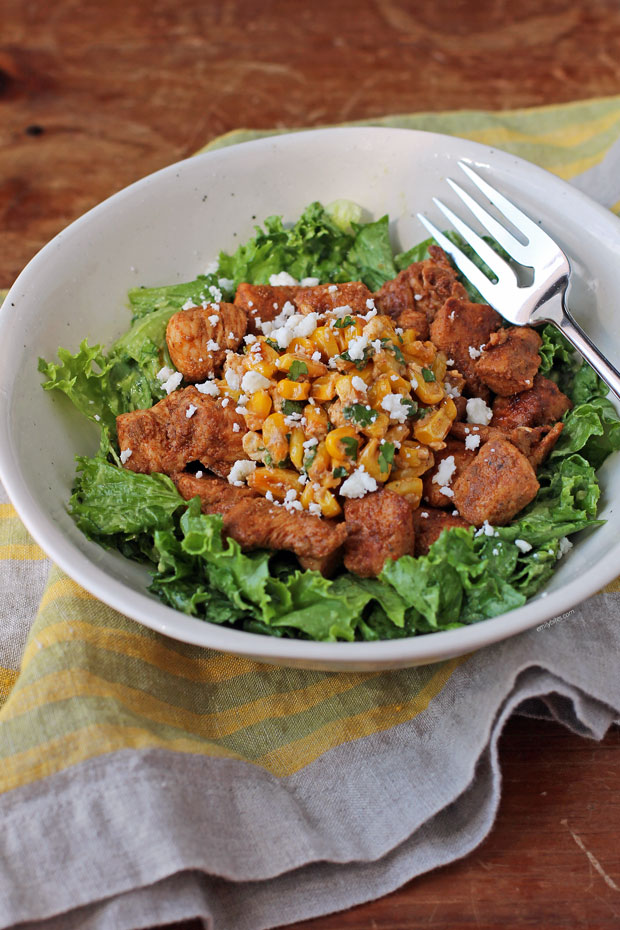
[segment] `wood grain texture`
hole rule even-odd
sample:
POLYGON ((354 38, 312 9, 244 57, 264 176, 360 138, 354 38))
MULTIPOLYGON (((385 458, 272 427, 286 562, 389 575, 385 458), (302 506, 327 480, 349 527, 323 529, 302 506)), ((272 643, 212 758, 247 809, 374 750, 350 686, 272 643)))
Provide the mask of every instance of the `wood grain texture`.
MULTIPOLYGON (((467 108, 507 109, 620 93, 620 4, 615 0, 520 0, 446 0, 316 0, 312 3, 257 0, 57 0, 1 0, 0 68, 0 287, 8 287, 26 262, 52 235, 93 205, 139 177, 187 155, 220 133, 240 127, 310 126, 398 113, 467 108)), ((381 900, 297 926, 295 930, 391 930, 481 928, 617 928, 620 924, 620 855, 617 836, 620 819, 620 738, 616 730, 601 745, 570 735, 554 724, 514 719, 508 726, 500 746, 505 788, 497 822, 487 841, 466 859, 422 877, 381 900)))

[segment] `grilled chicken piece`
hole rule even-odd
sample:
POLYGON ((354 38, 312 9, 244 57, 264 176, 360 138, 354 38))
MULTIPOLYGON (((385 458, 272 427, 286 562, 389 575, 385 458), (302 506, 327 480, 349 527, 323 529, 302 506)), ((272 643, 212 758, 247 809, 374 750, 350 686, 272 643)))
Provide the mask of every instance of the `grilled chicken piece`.
POLYGON ((413 513, 413 521, 415 537, 415 556, 426 555, 432 545, 440 536, 444 529, 458 527, 466 529, 471 525, 461 517, 447 512, 429 507, 419 507, 413 513))
POLYGON ((519 426, 527 426, 532 427, 551 424, 559 421, 568 410, 572 408, 572 403, 568 397, 562 393, 555 383, 540 375, 536 375, 532 388, 526 391, 506 397, 497 397, 492 405, 493 415, 490 425, 505 429, 509 429, 519 426))
POLYGON ((517 427, 507 430, 491 426, 468 424, 461 422, 454 422, 449 434, 455 438, 466 441, 470 436, 470 446, 475 444, 476 452, 483 443, 497 439, 503 439, 512 442, 528 459, 533 448, 542 440, 549 431, 549 426, 531 427, 517 427), (475 436, 479 441, 475 443, 475 436), (474 442, 471 441, 471 437, 474 437, 474 442))
POLYGON ((541 338, 535 330, 527 326, 515 327, 502 328, 492 333, 475 365, 477 376, 496 394, 505 396, 524 391, 531 388, 541 363, 541 358, 538 352, 542 343, 541 338))
POLYGON ((348 306, 353 314, 367 314, 369 309, 367 302, 373 295, 363 282, 355 281, 329 285, 322 285, 300 288, 295 297, 295 302, 298 312, 304 314, 315 312, 321 315, 343 306, 348 306))
MULTIPOLYGON (((385 283, 375 295, 375 302, 380 311, 389 315, 398 320, 398 325, 405 327, 405 323, 401 321, 403 312, 412 309, 423 312, 429 325, 438 311, 449 297, 467 299, 467 292, 457 279, 457 275, 443 250, 437 246, 429 246, 430 258, 412 264, 401 272, 392 280, 385 283)), ((419 338, 424 340, 428 336, 419 334, 419 338)), ((418 330, 418 326, 412 325, 414 329, 418 330)))
POLYGON ((379 575, 387 559, 396 559, 405 554, 413 554, 414 546, 414 534, 411 504, 403 497, 387 489, 383 488, 358 499, 348 499, 344 506, 345 519, 348 536, 345 543, 344 558, 345 567, 361 577, 371 577, 379 575))
POLYGON ((262 333, 261 323, 272 321, 280 314, 287 302, 294 304, 296 295, 299 289, 297 286, 274 286, 239 283, 234 300, 234 305, 246 314, 248 331, 252 333, 262 333))
POLYGON ((404 329, 414 329, 418 340, 423 341, 428 340, 430 331, 427 316, 423 311, 414 309, 407 308, 394 317, 396 325, 404 329))
POLYGON ((526 454, 532 466, 536 469, 544 462, 554 447, 559 438, 564 426, 563 422, 558 422, 536 443, 532 446, 530 452, 526 454))
POLYGON ((201 509, 203 513, 217 513, 224 514, 242 500, 259 498, 258 493, 246 486, 238 487, 221 478, 213 476, 197 476, 188 472, 181 472, 171 476, 180 494, 187 500, 199 495, 201 502, 201 509))
POLYGON ((117 416, 117 431, 121 451, 132 451, 124 466, 135 472, 148 473, 160 472, 171 474, 182 471, 188 462, 198 460, 217 474, 226 477, 235 461, 246 457, 241 443, 246 430, 244 417, 236 413, 232 404, 222 408, 220 401, 200 393, 194 386, 174 392, 149 409, 134 411, 117 416))
POLYGON ((444 351, 448 357, 454 360, 456 369, 465 377, 467 387, 471 395, 488 400, 489 390, 479 377, 476 370, 476 360, 481 346, 487 343, 492 332, 499 328, 502 319, 489 305, 472 303, 465 299, 449 298, 438 311, 431 325, 430 331, 432 340, 438 348, 444 351))
POLYGON ((466 448, 464 443, 453 438, 446 438, 446 448, 434 454, 435 462, 434 467, 422 475, 424 500, 428 502, 432 507, 440 509, 446 507, 453 509, 451 494, 443 494, 442 488, 445 487, 449 490, 462 472, 468 467, 476 456, 476 452, 466 448), (437 475, 441 465, 444 460, 452 458, 455 468, 449 479, 442 484, 433 480, 437 475))
POLYGON ((223 517, 223 532, 238 542, 244 550, 262 548, 291 550, 299 559, 303 567, 329 573, 337 566, 341 548, 348 532, 344 523, 320 518, 301 511, 289 512, 284 508, 271 503, 247 487, 235 487, 219 478, 209 477, 198 478, 188 474, 177 474, 172 477, 179 492, 187 500, 197 495, 201 497, 201 508, 204 513, 220 513, 223 517))
POLYGON ((219 303, 219 309, 198 307, 180 311, 172 316, 167 325, 166 340, 170 356, 175 366, 183 375, 185 380, 196 382, 203 381, 210 375, 219 373, 225 358, 227 350, 237 350, 247 329, 247 318, 244 312, 233 304, 219 303))
POLYGON ((495 439, 484 444, 473 462, 460 476, 454 484, 454 504, 463 518, 478 527, 487 521, 492 525, 505 525, 534 498, 539 488, 533 467, 525 456, 511 443, 503 439, 495 439))

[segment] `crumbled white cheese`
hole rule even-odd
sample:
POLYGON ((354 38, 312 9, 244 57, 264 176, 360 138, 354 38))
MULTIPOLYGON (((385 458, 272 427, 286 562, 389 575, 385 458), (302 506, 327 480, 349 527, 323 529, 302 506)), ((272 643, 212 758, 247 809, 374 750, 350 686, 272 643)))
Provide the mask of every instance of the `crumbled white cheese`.
POLYGON ((466 408, 467 416, 467 422, 488 425, 491 420, 493 415, 492 411, 481 398, 474 397, 467 400, 466 408))
POLYGON ((409 406, 402 403, 404 396, 399 394, 388 394, 381 400, 381 407, 389 414, 390 420, 400 423, 406 422, 410 410, 409 406))
POLYGON ((515 544, 522 553, 526 553, 532 549, 532 545, 526 541, 521 539, 515 539, 515 544))
POLYGON ((230 399, 229 397, 228 397, 224 397, 221 402, 222 409, 229 405, 230 399))
POLYGON ((429 518, 429 513, 424 511, 425 512, 421 512, 420 516, 423 518, 429 518))
POLYGON ((367 322, 374 318, 378 313, 377 309, 371 307, 366 314, 358 314, 361 318, 367 322))
POLYGON ((168 380, 173 373, 174 375, 174 369, 167 366, 163 366, 157 373, 156 376, 159 381, 164 382, 168 380))
POLYGON ((448 366, 452 366, 455 364, 455 360, 451 358, 446 359, 446 363, 448 366))
POLYGON ((205 272, 206 275, 216 274, 218 270, 219 266, 219 260, 214 260, 209 263, 206 267, 205 272))
POLYGON ((432 483, 436 483, 443 487, 441 489, 443 492, 445 486, 449 485, 453 477, 456 470, 455 455, 451 455, 444 458, 440 463, 435 474, 432 476, 432 483))
POLYGON ((319 285, 319 277, 305 277, 299 282, 301 286, 306 287, 313 287, 319 285))
POLYGON ((186 410, 185 416, 189 419, 190 418, 195 414, 198 408, 194 404, 190 404, 186 410))
POLYGON ((446 496, 447 497, 452 498, 454 495, 454 491, 450 488, 446 486, 439 488, 440 493, 446 496))
POLYGON ((230 368, 226 370, 224 377, 226 382, 228 386, 231 390, 240 390, 241 381, 240 377, 234 370, 230 368))
POLYGON ((218 284, 221 289, 224 289, 229 291, 233 289, 234 285, 234 280, 222 277, 218 279, 218 284))
POLYGON ((232 431, 235 432, 235 433, 240 431, 240 427, 238 423, 234 422, 232 425, 232 431))
POLYGON ((573 546, 572 542, 566 537, 562 537, 559 541, 559 549, 556 557, 559 559, 563 557, 573 546))
MULTIPOLYGON (((269 331, 268 335, 275 340, 281 349, 287 348, 292 340, 296 338, 307 338, 316 330, 318 323, 318 315, 315 311, 307 314, 297 314, 293 312, 286 320, 283 325, 269 331)), ((265 328, 267 324, 263 324, 263 331, 266 332, 265 328)), ((274 322, 280 319, 281 315, 274 322)))
POLYGON ((99 414, 94 414, 94 419, 99 422, 101 418, 99 414))
POLYGON ((210 339, 207 344, 207 351, 210 352, 215 352, 219 351, 220 348, 219 343, 211 339, 210 339))
POLYGON ((466 436, 465 441, 465 448, 469 450, 474 450, 478 448, 480 444, 480 435, 470 435, 472 434, 466 436))
POLYGON ((377 483, 375 479, 367 473, 363 465, 362 465, 352 473, 341 485, 339 490, 341 495, 348 498, 362 498, 368 493, 377 490, 377 483))
POLYGON ((478 529, 474 535, 477 537, 482 535, 491 536, 497 535, 494 527, 489 524, 488 520, 485 520, 482 526, 478 529))
POLYGON ((209 316, 208 317, 208 322, 212 325, 214 326, 219 322, 220 318, 218 314, 213 314, 209 316))
POLYGON ((195 474, 195 476, 198 480, 199 479, 203 477, 203 472, 202 470, 198 470, 195 474))
POLYGON ((336 293, 338 289, 337 285, 333 284, 329 285, 327 289, 330 294, 332 294, 336 293))
POLYGON ((312 354, 311 359, 312 361, 319 362, 321 361, 321 352, 317 350, 312 354))
POLYGON ((419 294, 415 294, 414 296, 414 300, 418 301, 421 300, 423 295, 419 294))
POLYGON ((364 357, 364 351, 369 344, 368 337, 363 335, 351 339, 348 346, 348 354, 351 361, 362 360, 364 357))
POLYGON ((353 314, 352 308, 347 304, 335 307, 329 311, 334 317, 341 319, 348 315, 353 314))
POLYGON ((453 398, 457 398, 461 396, 460 390, 457 386, 452 384, 449 382, 444 382, 444 388, 447 396, 453 398))
POLYGON ((285 502, 287 502, 292 501, 297 499, 297 491, 294 489, 289 489, 286 493, 284 498, 285 502))
POLYGON ((182 372, 174 372, 162 385, 162 386, 168 395, 178 388, 183 378, 182 372))
POLYGON ((478 349, 473 346, 469 346, 468 348, 468 352, 471 359, 476 359, 480 357, 481 353, 480 349, 478 349))
POLYGON ((122 464, 124 465, 132 455, 132 450, 130 449, 125 449, 127 450, 122 450, 120 453, 120 459, 122 464))
POLYGON ((233 465, 228 476, 228 482, 236 486, 242 486, 243 482, 247 480, 248 476, 256 470, 256 462, 247 460, 237 460, 233 465))
POLYGON ((269 280, 269 284, 272 286, 294 286, 298 284, 298 280, 285 271, 281 271, 280 273, 270 275, 269 280))
POLYGON ((354 375, 351 380, 351 384, 354 389, 362 393, 367 393, 367 386, 364 380, 360 376, 354 375))
POLYGON ((307 450, 311 449, 312 448, 316 445, 318 445, 318 439, 315 437, 311 437, 311 438, 303 442, 303 448, 307 450))
POLYGON ((219 304, 222 299, 222 294, 221 289, 214 285, 209 285, 208 290, 215 304, 219 304))
POLYGON ((320 518, 322 514, 321 508, 319 504, 314 502, 310 502, 308 509, 309 513, 320 518))
POLYGON ((192 308, 196 307, 196 305, 193 300, 190 298, 182 305, 181 309, 184 310, 192 309, 192 308))
POLYGON ((245 373, 241 382, 241 388, 244 393, 252 394, 261 389, 265 389, 270 385, 270 381, 259 372, 252 370, 250 370, 245 373))
POLYGON ((366 301, 366 309, 371 310, 375 309, 375 303, 373 298, 368 298, 366 301))
POLYGON ((257 343, 257 337, 253 334, 247 334, 244 338, 244 342, 248 345, 252 345, 256 343, 257 343))

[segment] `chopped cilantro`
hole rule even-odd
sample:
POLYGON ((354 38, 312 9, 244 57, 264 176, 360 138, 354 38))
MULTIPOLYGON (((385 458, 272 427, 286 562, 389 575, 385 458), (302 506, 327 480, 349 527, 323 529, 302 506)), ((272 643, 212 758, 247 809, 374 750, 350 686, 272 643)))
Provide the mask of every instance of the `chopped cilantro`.
POLYGON ((358 440, 352 437, 343 437, 340 441, 341 444, 345 449, 347 456, 355 461, 357 459, 358 449, 359 444, 358 440))
POLYGON ((294 401, 286 399, 282 403, 282 413, 286 416, 293 414, 302 414, 304 407, 304 403, 299 401, 294 401))
POLYGON ((291 364, 290 368, 287 375, 288 379, 293 380, 293 381, 298 380, 300 375, 308 374, 308 368, 306 363, 296 358, 291 364))
POLYGON ((384 350, 392 352, 399 363, 405 364, 405 360, 402 352, 400 348, 392 343, 391 340, 386 337, 381 338, 381 343, 384 350))
POLYGON ((424 416, 424 412, 420 411, 418 403, 414 401, 409 398, 401 397, 401 406, 406 406, 408 409, 407 418, 416 418, 424 416))
POLYGON ((355 321, 353 319, 349 314, 343 318, 338 320, 333 324, 334 328, 339 328, 341 329, 353 325, 355 321))
POLYGON ((270 453, 266 451, 264 456, 263 461, 266 466, 271 467, 273 464, 273 459, 270 453))
POLYGON ((386 472, 393 461, 395 450, 395 445, 390 442, 386 441, 380 444, 379 449, 378 463, 381 473, 386 472))
POLYGON ((343 414, 346 419, 354 422, 362 427, 369 426, 377 419, 378 415, 377 411, 365 405, 358 403, 354 403, 343 408, 343 414))
POLYGON ((358 370, 362 370, 365 366, 368 359, 374 352, 372 346, 366 346, 363 350, 363 358, 352 360, 348 351, 341 353, 338 357, 349 362, 353 362, 358 370))
POLYGON ((434 373, 430 368, 422 367, 422 375, 425 382, 435 382, 436 378, 434 373))
POLYGON ((312 466, 316 457, 318 446, 314 446, 307 451, 304 457, 303 462, 303 468, 307 473, 312 466))
POLYGON ((334 468, 332 474, 335 479, 346 478, 348 473, 346 467, 342 466, 338 466, 334 468))
POLYGON ((265 343, 272 347, 275 351, 280 352, 280 348, 276 341, 270 338, 265 338, 265 343))

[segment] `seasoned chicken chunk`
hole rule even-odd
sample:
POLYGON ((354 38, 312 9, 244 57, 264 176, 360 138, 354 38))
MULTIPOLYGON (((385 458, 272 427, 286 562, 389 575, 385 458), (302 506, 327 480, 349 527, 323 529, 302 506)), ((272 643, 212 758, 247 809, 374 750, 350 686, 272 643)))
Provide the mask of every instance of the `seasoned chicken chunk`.
POLYGON ((538 352, 542 342, 537 332, 529 326, 502 328, 492 333, 475 365, 476 375, 495 393, 504 396, 530 389, 542 360, 538 352))
MULTIPOLYGON (((375 295, 375 302, 380 311, 389 315, 398 320, 399 325, 405 327, 401 316, 404 311, 414 309, 419 312, 423 312, 429 324, 433 320, 437 312, 449 297, 467 299, 467 292, 457 279, 457 274, 441 247, 431 245, 429 249, 430 258, 412 264, 402 271, 392 280, 385 283, 375 295)), ((426 339, 427 335, 418 334, 420 339, 426 339)))
POLYGON ((239 283, 234 300, 234 305, 246 314, 248 331, 252 333, 262 333, 261 323, 272 321, 281 313, 286 302, 294 304, 296 294, 300 288, 296 286, 276 286, 239 283))
POLYGON ((564 427, 563 422, 556 422, 551 428, 537 443, 533 444, 527 456, 534 469, 537 469, 546 459, 553 449, 559 438, 564 427))
POLYGON ((360 281, 328 285, 322 285, 300 288, 295 297, 295 302, 298 312, 305 314, 312 312, 323 314, 343 306, 349 307, 352 313, 366 314, 370 308, 367 303, 373 296, 369 289, 360 281))
POLYGON ((220 401, 200 393, 195 387, 191 386, 174 392, 148 410, 137 410, 117 416, 117 431, 121 452, 131 452, 126 458, 125 467, 136 472, 147 473, 160 472, 171 474, 182 471, 187 463, 198 460, 215 472, 225 477, 236 460, 245 458, 242 442, 246 429, 244 418, 230 404, 224 408, 220 401))
POLYGON ((383 488, 358 499, 348 499, 344 507, 345 519, 348 535, 345 543, 344 562, 346 568, 362 577, 371 577, 379 575, 387 559, 396 559, 405 554, 413 554, 414 544, 413 517, 411 504, 403 497, 387 489, 383 488))
POLYGON ((433 508, 453 507, 451 493, 445 494, 446 489, 449 493, 458 477, 471 463, 475 457, 476 453, 466 448, 464 443, 453 438, 446 438, 446 446, 443 450, 434 453, 435 463, 433 467, 423 475, 423 497, 433 508), (445 474, 447 477, 442 482, 435 479, 445 474))
POLYGON ((511 441, 528 459, 533 448, 539 443, 549 430, 549 426, 531 427, 517 427, 506 430, 491 426, 466 424, 461 422, 455 422, 452 426, 450 433, 454 438, 463 440, 467 443, 467 447, 477 450, 486 442, 496 439, 503 439, 511 441))
POLYGON ((436 315, 431 325, 431 339, 439 349, 443 350, 449 358, 454 360, 456 369, 465 377, 468 390, 472 395, 488 399, 489 391, 478 375, 476 369, 476 360, 480 351, 480 347, 487 343, 492 332, 499 328, 501 321, 500 315, 488 305, 472 303, 465 299, 450 298, 443 305, 436 315))
POLYGON ((198 307, 182 310, 172 316, 167 325, 166 340, 170 356, 175 366, 183 375, 185 380, 195 382, 204 381, 209 375, 218 374, 224 361, 227 350, 237 350, 247 329, 247 318, 244 312, 232 304, 220 303, 219 309, 198 307))
POLYGON ((202 513, 225 513, 242 500, 250 498, 255 499, 260 495, 247 486, 238 487, 219 477, 208 475, 197 476, 188 472, 181 472, 171 476, 180 494, 187 500, 199 495, 201 502, 202 513))
POLYGON ((493 414, 491 425, 504 429, 509 429, 519 426, 527 426, 532 427, 551 424, 561 419, 566 412, 573 406, 569 398, 563 394, 554 382, 540 375, 536 375, 532 389, 506 397, 497 396, 492 406, 493 414))
POLYGON ((397 325, 403 329, 414 329, 418 340, 423 341, 428 340, 430 330, 428 320, 426 314, 420 310, 406 308, 402 311, 394 318, 397 325))
POLYGON ((327 575, 337 567, 341 548, 347 534, 345 524, 317 517, 302 511, 291 512, 270 502, 247 487, 236 487, 218 478, 204 476, 199 479, 189 474, 179 474, 172 477, 182 497, 188 500, 197 495, 201 497, 201 508, 204 513, 220 513, 223 517, 223 532, 238 542, 244 550, 261 548, 290 550, 299 558, 302 567, 320 571, 327 575))
POLYGON ((422 506, 413 511, 413 519, 415 538, 415 556, 426 555, 432 545, 440 536, 444 529, 451 529, 457 527, 466 529, 471 525, 461 517, 445 511, 422 506))
POLYGON ((486 520, 492 525, 505 525, 534 498, 539 488, 533 467, 528 460, 512 443, 502 439, 495 439, 484 444, 473 462, 460 476, 454 484, 454 504, 463 518, 480 527, 486 520))

